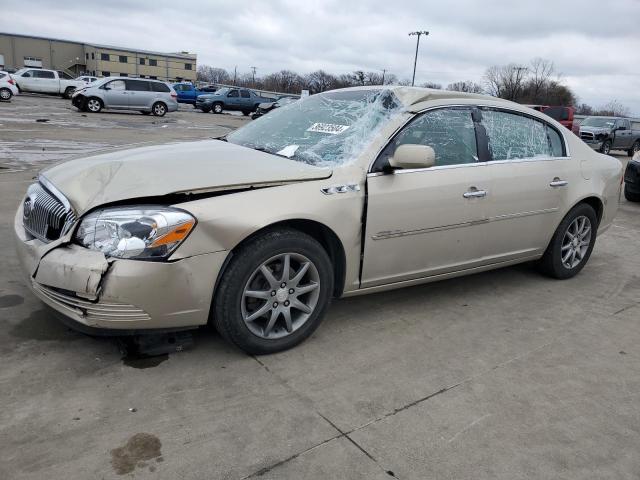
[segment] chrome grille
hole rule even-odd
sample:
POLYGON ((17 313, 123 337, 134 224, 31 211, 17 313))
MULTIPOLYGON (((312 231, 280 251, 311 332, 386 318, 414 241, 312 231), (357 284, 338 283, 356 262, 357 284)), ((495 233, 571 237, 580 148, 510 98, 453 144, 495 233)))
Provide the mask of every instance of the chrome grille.
POLYGON ((62 200, 52 193, 40 183, 31 185, 23 206, 23 225, 26 231, 35 237, 45 242, 56 240, 62 236, 76 222, 76 217, 73 211, 67 206, 68 202, 62 200))
POLYGON ((63 310, 69 310, 89 321, 143 321, 150 320, 150 316, 143 310, 130 304, 124 304, 112 302, 108 303, 104 302, 92 302, 75 296, 71 293, 67 293, 44 285, 33 281, 33 287, 35 291, 48 299, 63 310))
POLYGON ((582 139, 593 140, 594 138, 594 134, 590 132, 580 132, 580 136, 582 139))

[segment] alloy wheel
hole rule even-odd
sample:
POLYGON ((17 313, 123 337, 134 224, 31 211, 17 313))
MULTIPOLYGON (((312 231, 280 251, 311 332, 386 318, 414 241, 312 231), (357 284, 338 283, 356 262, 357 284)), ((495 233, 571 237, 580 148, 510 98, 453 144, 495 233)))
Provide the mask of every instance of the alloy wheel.
POLYGON ((221 105, 219 104, 215 104, 213 108, 214 112, 218 114, 222 113, 223 110, 221 105))
POLYGON ((585 216, 578 216, 571 222, 564 235, 561 248, 561 257, 563 266, 568 269, 572 269, 576 267, 582 262, 588 251, 591 241, 592 232, 591 221, 585 216))
POLYGON ((1 89, 0 92, 0 99, 5 100, 6 100, 10 99, 12 94, 10 90, 6 89, 1 89))
POLYGON ((154 110, 155 115, 159 116, 163 116, 165 113, 165 108, 163 104, 158 103, 158 104, 155 105, 154 110))
POLYGON ((320 277, 316 267, 306 256, 296 253, 283 253, 269 259, 254 270, 243 290, 241 302, 241 312, 244 323, 253 334, 263 339, 275 339, 288 336, 304 325, 312 315, 318 303, 320 292, 320 277))
POLYGON ((87 103, 87 108, 92 112, 97 112, 99 111, 101 106, 99 101, 95 99, 90 99, 87 103))

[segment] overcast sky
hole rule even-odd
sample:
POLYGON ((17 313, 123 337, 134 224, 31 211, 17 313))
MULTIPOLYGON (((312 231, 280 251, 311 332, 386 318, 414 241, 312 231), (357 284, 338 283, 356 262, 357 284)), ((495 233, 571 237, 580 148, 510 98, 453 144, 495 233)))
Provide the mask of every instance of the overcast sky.
POLYGON ((422 39, 415 83, 431 81, 445 85, 456 80, 472 80, 480 83, 487 66, 512 62, 525 65, 535 56, 552 60, 563 79, 579 97, 579 101, 598 106, 615 99, 629 107, 634 115, 640 116, 640 0, 543 0, 527 1, 481 0, 427 0, 397 1, 316 0, 312 1, 276 0, 269 1, 175 0, 87 0, 72 2, 31 0, 3 2, 0 31, 36 35, 160 51, 189 51, 198 55, 198 63, 246 72, 254 65, 260 76, 286 67, 304 74, 320 68, 337 74, 356 70, 387 70, 401 78, 411 78, 416 37, 406 35, 413 30, 429 30, 430 36, 422 39))

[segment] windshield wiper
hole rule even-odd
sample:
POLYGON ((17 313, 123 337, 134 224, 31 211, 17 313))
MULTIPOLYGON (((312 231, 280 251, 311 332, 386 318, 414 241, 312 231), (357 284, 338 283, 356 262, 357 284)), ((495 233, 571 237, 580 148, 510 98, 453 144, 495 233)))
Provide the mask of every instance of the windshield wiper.
POLYGON ((264 147, 253 146, 249 146, 247 145, 248 148, 251 148, 255 150, 267 153, 284 158, 288 159, 292 159, 292 157, 286 156, 269 150, 264 147))

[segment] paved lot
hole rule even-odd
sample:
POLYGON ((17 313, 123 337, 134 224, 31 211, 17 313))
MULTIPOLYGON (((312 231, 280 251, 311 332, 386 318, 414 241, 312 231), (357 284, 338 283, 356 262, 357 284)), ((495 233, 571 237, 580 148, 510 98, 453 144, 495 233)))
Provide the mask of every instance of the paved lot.
MULTIPOLYGON (((334 302, 323 325, 305 344, 282 354, 255 358, 241 354, 205 328, 195 335, 195 348, 145 363, 123 361, 114 341, 76 334, 55 321, 24 285, 14 256, 11 224, 15 207, 35 171, 0 172, 0 479, 57 479, 130 478, 191 479, 318 479, 441 479, 637 479, 640 474, 640 255, 640 205, 623 202, 616 223, 597 243, 591 261, 578 277, 563 282, 547 279, 526 265, 403 290, 334 302)), ((46 99, 47 110, 73 119, 73 126, 24 123, 0 104, 2 159, 14 168, 23 166, 18 150, 38 141, 68 142, 117 144, 205 137, 245 120, 184 111, 166 118, 167 128, 147 117, 117 114, 82 118, 55 99, 46 99), (100 130, 101 122, 131 122, 132 127, 100 130)), ((35 117, 37 100, 22 97, 8 107, 35 117)))

